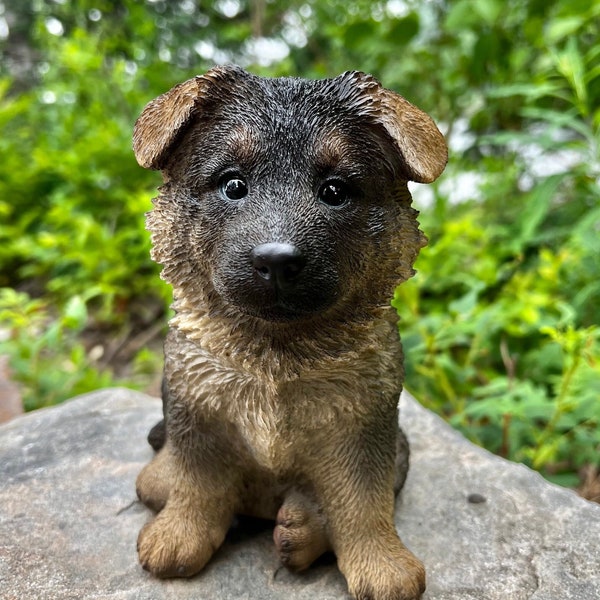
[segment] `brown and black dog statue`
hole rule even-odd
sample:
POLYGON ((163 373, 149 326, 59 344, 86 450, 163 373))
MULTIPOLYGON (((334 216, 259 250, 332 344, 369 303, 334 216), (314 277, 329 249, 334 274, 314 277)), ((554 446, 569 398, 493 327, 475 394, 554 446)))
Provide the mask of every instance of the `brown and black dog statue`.
POLYGON ((164 417, 148 437, 158 452, 137 478, 137 493, 144 503, 159 513, 139 533, 138 550, 142 566, 159 577, 191 576, 201 570, 221 544, 236 514, 275 519, 274 541, 282 563, 293 570, 303 570, 325 551, 333 551, 352 595, 361 600, 419 599, 425 587, 424 565, 402 544, 394 525, 395 494, 403 483, 408 461, 407 443, 398 425, 398 401, 403 379, 402 354, 394 311, 388 303, 395 287, 413 275, 413 264, 426 239, 419 230, 406 181, 433 182, 444 169, 447 159, 446 143, 430 117, 365 73, 348 72, 332 79, 259 78, 233 66, 223 66, 186 81, 149 103, 135 124, 134 151, 141 166, 162 171, 164 182, 147 221, 153 244, 152 257, 163 266, 162 276, 174 289, 174 314, 165 344, 164 417))

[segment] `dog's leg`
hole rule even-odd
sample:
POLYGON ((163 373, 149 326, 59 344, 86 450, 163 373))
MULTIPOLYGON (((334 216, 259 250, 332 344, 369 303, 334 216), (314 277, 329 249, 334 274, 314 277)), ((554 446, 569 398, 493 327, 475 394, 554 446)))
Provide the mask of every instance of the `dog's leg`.
POLYGON ((185 577, 193 575, 201 570, 222 543, 231 523, 235 509, 232 490, 226 481, 212 470, 201 473, 187 473, 180 467, 168 467, 175 473, 174 486, 170 491, 164 507, 155 518, 143 527, 138 538, 138 551, 140 561, 143 567, 159 577, 185 577))
POLYGON ((363 434, 359 444, 350 444, 335 454, 322 457, 315 484, 318 499, 326 518, 329 540, 338 560, 339 567, 346 578, 350 592, 356 599, 383 600, 417 600, 425 589, 425 571, 421 562, 403 545, 396 531, 394 521, 394 484, 398 485, 398 477, 394 473, 397 460, 394 439, 399 444, 396 431, 374 430, 363 434), (381 448, 390 448, 389 452, 381 452, 381 448))
POLYGON ((316 503, 297 491, 293 491, 288 494, 276 517, 276 526, 273 533, 274 541, 283 565, 295 571, 300 571, 306 569, 320 556, 330 548, 325 529, 325 520, 316 503))
MULTIPOLYGON (((213 433, 192 428, 182 430, 174 440, 170 434, 164 447, 138 477, 137 487, 141 499, 150 506, 160 511, 156 517, 142 528, 138 537, 138 553, 142 566, 158 577, 185 577, 193 575, 202 569, 223 541, 238 507, 239 495, 236 469, 226 450, 226 441, 217 425, 211 425, 213 433)), ((183 419, 191 419, 189 412, 183 419)))
MULTIPOLYGON (((327 535, 325 518, 317 503, 298 491, 289 493, 277 514, 273 537, 282 564, 294 571, 300 571, 306 569, 320 556, 325 552, 331 549, 327 535)), ((394 494, 397 495, 401 490, 405 482, 409 465, 409 446, 407 438, 403 431, 399 428, 397 437, 396 446, 394 494)))
POLYGON ((357 599, 382 600, 418 600, 425 589, 425 572, 423 564, 402 544, 393 524, 393 519, 385 505, 394 505, 391 499, 384 502, 379 498, 366 498, 370 504, 359 512, 353 507, 342 516, 333 514, 329 522, 332 530, 333 543, 339 566, 347 581, 350 593, 357 599), (341 531, 344 527, 351 531, 341 531))

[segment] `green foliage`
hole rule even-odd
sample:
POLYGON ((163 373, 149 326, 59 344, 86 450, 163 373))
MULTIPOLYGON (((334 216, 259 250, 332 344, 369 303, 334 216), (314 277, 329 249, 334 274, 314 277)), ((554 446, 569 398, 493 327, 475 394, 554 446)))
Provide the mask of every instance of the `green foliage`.
POLYGON ((396 291, 394 303, 403 319, 401 327, 408 360, 407 387, 477 442, 512 459, 525 462, 563 483, 577 481, 573 473, 584 464, 596 464, 600 447, 600 329, 596 326, 600 296, 600 189, 597 178, 600 173, 600 54, 594 44, 584 48, 572 35, 574 29, 589 30, 589 24, 579 14, 563 24, 548 27, 549 51, 531 82, 492 87, 487 95, 493 99, 521 99, 517 115, 524 123, 519 129, 494 132, 479 138, 481 156, 477 172, 486 173, 480 188, 482 199, 456 206, 441 195, 421 220, 432 241, 417 261, 418 277, 396 291), (553 174, 536 174, 522 154, 501 155, 508 148, 532 148, 553 174))
MULTIPOLYGON (((449 168, 433 189, 433 202, 422 211, 422 227, 431 241, 417 262, 418 276, 399 288, 395 296, 407 358, 407 388, 479 443, 565 482, 582 463, 597 463, 600 446, 600 338, 597 325, 600 296, 600 46, 600 0, 447 0, 438 2, 347 0, 237 0, 213 2, 150 0, 80 0, 76 3, 31 0, 15 3, 0 2, 12 31, 0 44, 0 283, 0 352, 10 355, 14 376, 23 386, 27 408, 51 404, 78 393, 114 382, 114 374, 100 370, 84 340, 99 330, 120 333, 150 329, 156 313, 139 307, 168 306, 170 294, 149 257, 149 243, 143 220, 160 177, 137 166, 131 151, 131 127, 144 104, 176 83, 207 69, 215 62, 237 62, 263 75, 332 76, 350 68, 370 72, 441 121, 453 148, 449 168), (470 197, 459 185, 469 176, 477 184, 470 197), (259 50, 266 45, 272 58, 259 50)), ((158 368, 156 354, 144 349, 136 354, 131 378, 158 368)))
POLYGON ((48 49, 56 60, 45 64, 44 82, 16 98, 5 94, 0 103, 0 122, 5 123, 0 149, 3 159, 0 169, 0 214, 4 216, 0 232, 1 285, 14 285, 27 280, 36 281, 59 302, 65 302, 72 294, 98 298, 103 311, 99 318, 106 320, 124 318, 119 312, 130 297, 144 293, 166 296, 165 290, 158 285, 157 269, 148 262, 149 239, 143 230, 144 212, 150 208, 151 188, 157 182, 137 166, 130 150, 131 124, 136 116, 135 99, 130 97, 131 84, 121 60, 108 68, 97 50, 100 41, 75 29, 72 38, 61 39, 48 49))
POLYGON ((580 296, 588 280, 598 281, 600 265, 597 260, 588 273, 578 269, 585 262, 586 252, 570 240, 554 248, 544 243, 527 248, 527 254, 514 250, 523 226, 519 221, 502 226, 487 226, 485 204, 437 207, 437 216, 426 214, 422 220, 424 229, 433 232, 431 244, 417 262, 418 276, 397 289, 394 302, 402 318, 400 327, 407 357, 407 387, 426 404, 446 415, 449 420, 475 441, 514 460, 523 461, 549 474, 558 470, 572 472, 585 463, 596 463, 600 443, 600 329, 587 322, 586 315, 594 312, 598 296, 580 296), (445 218, 451 209, 452 221, 445 218))
POLYGON ((90 359, 78 337, 87 324, 88 315, 84 299, 80 296, 74 296, 69 299, 60 315, 55 315, 51 308, 42 300, 32 300, 27 295, 8 288, 0 289, 0 327, 6 339, 0 340, 0 353, 8 355, 13 376, 21 385, 25 410, 56 404, 74 395, 113 384, 113 378, 109 372, 99 370, 90 359))

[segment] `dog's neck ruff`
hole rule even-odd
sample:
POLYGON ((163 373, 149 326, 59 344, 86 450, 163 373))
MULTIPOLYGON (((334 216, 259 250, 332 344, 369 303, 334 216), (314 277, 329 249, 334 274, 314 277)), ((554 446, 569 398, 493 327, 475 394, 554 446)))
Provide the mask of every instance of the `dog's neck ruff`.
POLYGON ((382 347, 398 348, 399 344, 396 326, 397 318, 393 309, 389 306, 380 307, 366 318, 345 321, 341 315, 336 318, 287 323, 274 323, 239 313, 234 316, 226 314, 212 314, 191 304, 181 297, 172 304, 176 312, 169 325, 180 331, 202 351, 210 355, 224 364, 261 376, 265 376, 280 381, 296 379, 302 372, 327 365, 333 366, 358 361, 366 355, 380 353, 382 347))

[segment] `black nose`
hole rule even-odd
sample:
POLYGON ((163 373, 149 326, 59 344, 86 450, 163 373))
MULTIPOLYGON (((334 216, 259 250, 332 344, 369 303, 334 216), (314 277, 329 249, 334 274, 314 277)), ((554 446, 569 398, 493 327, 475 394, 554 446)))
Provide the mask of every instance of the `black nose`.
POLYGON ((294 281, 305 266, 306 261, 297 247, 291 244, 274 242, 259 245, 254 248, 251 253, 252 264, 259 278, 266 284, 276 288, 282 288, 289 287, 294 281))

